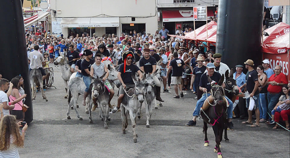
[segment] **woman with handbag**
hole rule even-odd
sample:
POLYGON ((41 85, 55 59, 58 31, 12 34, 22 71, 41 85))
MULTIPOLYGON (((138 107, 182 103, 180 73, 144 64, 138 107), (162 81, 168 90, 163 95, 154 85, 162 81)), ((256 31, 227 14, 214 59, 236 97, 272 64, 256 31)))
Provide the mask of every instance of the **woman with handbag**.
MULTIPOLYGON (((13 101, 21 97, 21 95, 19 91, 20 83, 19 84, 20 80, 17 78, 13 78, 11 81, 12 84, 13 82, 12 92, 10 96, 9 97, 10 101, 13 101)), ((15 103, 15 106, 13 110, 11 110, 10 114, 13 115, 15 115, 17 120, 22 121, 24 118, 22 108, 24 105, 22 100, 18 101, 20 102, 15 103)))
MULTIPOLYGON (((24 90, 24 80, 22 76, 21 75, 14 77, 19 79, 19 89, 18 87, 19 92, 22 97, 24 96, 26 96, 26 94, 24 90)), ((23 114, 23 120, 25 120, 25 113, 29 107, 25 104, 24 103, 22 108, 23 114)), ((22 99, 23 104, 25 101, 25 97, 22 99)))

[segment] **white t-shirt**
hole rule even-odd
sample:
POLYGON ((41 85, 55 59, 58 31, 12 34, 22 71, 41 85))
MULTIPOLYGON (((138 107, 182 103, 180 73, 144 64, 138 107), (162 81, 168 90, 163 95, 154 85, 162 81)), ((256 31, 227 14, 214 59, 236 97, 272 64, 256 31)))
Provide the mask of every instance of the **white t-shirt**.
MULTIPOLYGON (((2 103, 7 102, 7 106, 8 104, 8 98, 6 93, 1 90, 0 91, 0 103, 2 103)), ((3 113, 4 117, 5 115, 9 115, 10 114, 9 110, 3 109, 3 113)))

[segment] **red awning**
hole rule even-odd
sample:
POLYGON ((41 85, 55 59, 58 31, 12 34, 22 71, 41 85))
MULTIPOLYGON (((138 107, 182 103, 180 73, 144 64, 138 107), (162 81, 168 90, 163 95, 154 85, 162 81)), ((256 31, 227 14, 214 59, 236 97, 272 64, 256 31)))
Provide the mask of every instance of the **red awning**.
POLYGON ((272 27, 265 30, 264 32, 268 34, 268 36, 263 35, 262 51, 266 53, 274 54, 278 54, 287 53, 287 50, 290 49, 289 42, 289 37, 290 25, 289 25, 282 22, 278 24, 277 24, 272 27))
POLYGON ((38 14, 35 15, 28 18, 24 19, 24 24, 26 24, 38 18, 38 14))
MULTIPOLYGON (((176 22, 189 21, 193 21, 193 10, 166 10, 162 11, 162 14, 163 22, 176 22)), ((213 12, 209 10, 207 13, 208 16, 213 16, 213 12)))

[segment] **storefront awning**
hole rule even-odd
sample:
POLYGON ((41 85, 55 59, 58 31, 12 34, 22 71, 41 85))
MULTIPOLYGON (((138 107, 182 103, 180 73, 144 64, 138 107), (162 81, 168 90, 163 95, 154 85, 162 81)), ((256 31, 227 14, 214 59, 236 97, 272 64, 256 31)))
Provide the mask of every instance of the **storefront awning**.
POLYGON ((38 15, 39 14, 32 16, 28 18, 24 18, 24 24, 26 24, 36 19, 37 19, 38 15))
POLYGON ((119 27, 119 17, 115 17, 117 18, 62 18, 61 25, 63 27, 119 27))
POLYGON ((26 27, 31 25, 39 21, 43 18, 47 17, 49 14, 49 12, 45 12, 44 14, 40 15, 36 14, 38 15, 33 16, 33 18, 29 20, 26 20, 30 18, 25 19, 24 22, 24 26, 26 27))
MULTIPOLYGON (((162 11, 162 14, 163 22, 178 22, 189 21, 193 21, 193 10, 166 10, 162 11)), ((213 16, 213 12, 208 10, 207 15, 208 17, 213 16)))

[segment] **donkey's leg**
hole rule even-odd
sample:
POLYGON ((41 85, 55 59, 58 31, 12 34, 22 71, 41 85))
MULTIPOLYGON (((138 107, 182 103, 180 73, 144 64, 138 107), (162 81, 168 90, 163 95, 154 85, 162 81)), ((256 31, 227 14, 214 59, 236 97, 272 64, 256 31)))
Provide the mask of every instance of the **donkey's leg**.
POLYGON ((122 128, 123 134, 126 134, 127 122, 127 118, 125 109, 122 105, 121 107, 121 114, 122 124, 122 128))
POLYGON ((131 121, 132 127, 133 137, 134 143, 137 143, 137 135, 135 130, 136 124, 135 120, 136 116, 136 114, 131 110, 130 109, 129 113, 131 121))
POLYGON ((89 122, 92 123, 93 123, 91 115, 92 102, 90 100, 89 105, 89 122))
MULTIPOLYGON (((228 123, 228 119, 223 120, 225 121, 224 126, 224 138, 227 143, 229 140, 227 134, 228 123)), ((221 140, 222 140, 222 139, 221 138, 221 140)))
POLYGON ((152 102, 154 102, 154 105, 155 109, 158 109, 158 106, 157 101, 155 96, 154 99, 152 102))
POLYGON ((80 119, 78 120, 83 120, 83 119, 79 114, 76 107, 77 100, 76 96, 77 98, 78 93, 77 92, 73 94, 73 105, 78 118, 80 119))
POLYGON ((48 101, 46 97, 45 93, 43 89, 43 83, 42 76, 40 76, 42 77, 38 76, 38 80, 40 87, 40 91, 41 89, 43 100, 44 98, 47 102, 48 101))
POLYGON ((203 131, 205 135, 205 137, 204 142, 205 140, 204 146, 208 146, 209 144, 209 143, 207 135, 207 131, 208 127, 206 122, 204 121, 203 131))
POLYGON ((107 129, 108 129, 108 124, 107 123, 109 116, 109 105, 107 104, 104 108, 104 119, 105 117, 104 122, 104 128, 107 129))
POLYGON ((30 78, 30 82, 32 94, 32 100, 35 100, 36 96, 36 89, 34 85, 34 79, 32 75, 30 78))
MULTIPOLYGON (((86 96, 86 101, 85 99, 86 105, 85 110, 86 114, 89 114, 89 110, 90 112, 89 108, 89 104, 91 100, 91 97, 88 97, 91 95, 89 94, 87 98, 86 96)), ((75 108, 78 108, 76 107, 77 105, 77 101, 78 99, 77 99, 75 104, 75 108)), ((78 98, 78 96, 76 97, 78 98)))
POLYGON ((67 118, 67 119, 71 119, 70 115, 70 111, 71 107, 74 102, 73 99, 74 101, 74 96, 73 96, 69 99, 71 99, 69 103, 68 104, 67 118))
POLYGON ((152 109, 151 111, 150 111, 152 103, 151 101, 148 102, 147 100, 147 103, 145 107, 146 109, 146 127, 149 128, 150 128, 150 123, 149 123, 152 109))

